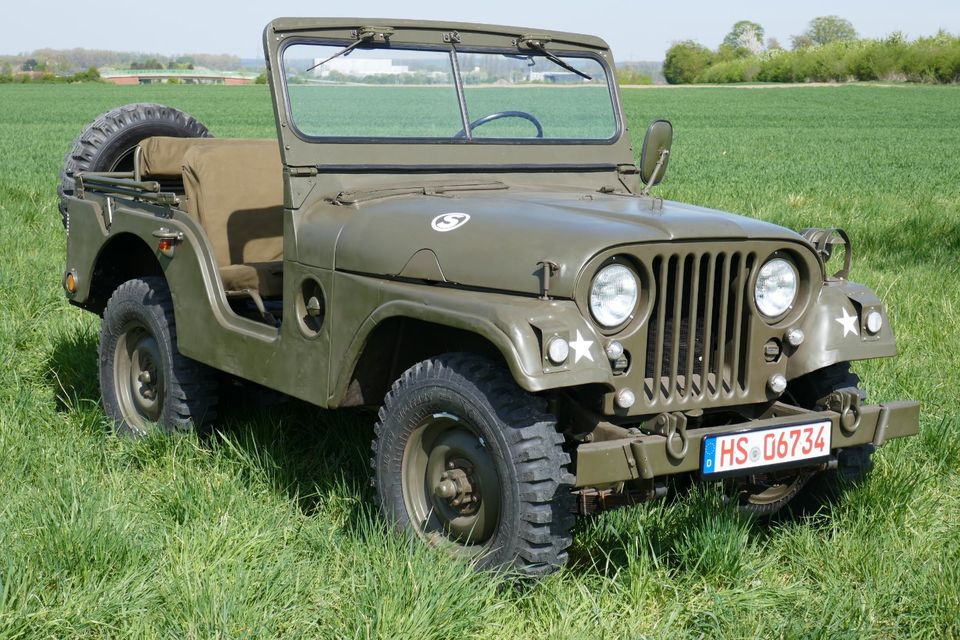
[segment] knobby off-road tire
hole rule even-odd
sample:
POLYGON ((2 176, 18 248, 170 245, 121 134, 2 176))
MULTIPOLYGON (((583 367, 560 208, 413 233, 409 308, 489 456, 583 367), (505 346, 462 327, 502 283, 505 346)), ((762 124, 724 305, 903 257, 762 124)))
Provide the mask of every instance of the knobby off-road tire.
POLYGON ((379 414, 371 464, 375 472, 376 500, 383 516, 401 530, 413 533, 423 540, 469 558, 478 568, 509 567, 529 577, 548 574, 565 563, 575 517, 571 514, 573 475, 566 470, 571 458, 560 448, 565 438, 556 430, 556 418, 546 412, 546 402, 520 389, 503 366, 471 354, 447 354, 415 364, 394 383, 379 414))
POLYGON ((144 139, 155 136, 182 137, 210 137, 207 128, 192 116, 171 107, 157 104, 137 103, 119 107, 101 115, 80 134, 65 158, 58 189, 62 222, 66 228, 69 222, 65 198, 75 194, 75 173, 85 171, 133 171, 134 149, 144 139))
MULTIPOLYGON (((844 492, 862 483, 873 469, 873 454, 877 448, 870 443, 839 450, 837 456, 837 467, 815 475, 802 493, 801 498, 804 507, 810 509, 841 497, 844 492)), ((847 388, 854 388, 859 392, 862 400, 866 399, 866 392, 861 389, 859 377, 851 371, 849 362, 835 364, 792 381, 788 390, 796 402, 805 408, 820 409, 818 402, 834 391, 847 388)))
POLYGON ((99 374, 104 410, 113 419, 117 433, 139 437, 158 427, 166 434, 186 432, 213 419, 216 408, 216 381, 212 369, 181 355, 177 349, 173 305, 167 284, 162 277, 146 277, 128 281, 117 288, 108 301, 102 321, 99 345, 99 374))
MULTIPOLYGON (((872 453, 876 448, 871 444, 841 449, 838 454, 838 465, 836 469, 818 472, 802 470, 772 474, 753 486, 741 486, 737 494, 738 504, 741 511, 758 516, 771 516, 792 501, 796 501, 796 505, 805 509, 839 495, 844 488, 859 483, 872 469, 872 453)), ((813 410, 823 409, 818 403, 836 390, 855 387, 865 399, 865 393, 859 389, 859 378, 850 369, 848 362, 834 364, 791 381, 787 391, 787 399, 801 407, 813 410)))

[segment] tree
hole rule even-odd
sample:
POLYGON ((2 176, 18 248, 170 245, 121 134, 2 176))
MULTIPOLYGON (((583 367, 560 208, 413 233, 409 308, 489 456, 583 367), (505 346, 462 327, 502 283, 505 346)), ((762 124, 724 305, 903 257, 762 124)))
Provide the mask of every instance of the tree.
POLYGON ((766 48, 770 51, 777 51, 784 50, 778 39, 774 37, 767 38, 766 48))
POLYGON ((857 32, 853 26, 848 20, 835 16, 823 16, 812 19, 805 34, 813 43, 821 45, 833 42, 855 40, 858 36, 857 32))
POLYGON ((746 52, 752 55, 759 53, 763 50, 763 42, 764 30, 762 26, 757 23, 747 20, 741 20, 734 24, 731 30, 724 39, 723 45, 732 49, 746 52))
POLYGON ((706 47, 693 41, 688 40, 673 44, 667 51, 663 65, 663 73, 667 82, 671 84, 683 84, 692 83, 698 75, 712 63, 713 53, 706 47))
POLYGON ((796 51, 812 47, 816 44, 810 37, 804 34, 791 36, 791 48, 796 51))

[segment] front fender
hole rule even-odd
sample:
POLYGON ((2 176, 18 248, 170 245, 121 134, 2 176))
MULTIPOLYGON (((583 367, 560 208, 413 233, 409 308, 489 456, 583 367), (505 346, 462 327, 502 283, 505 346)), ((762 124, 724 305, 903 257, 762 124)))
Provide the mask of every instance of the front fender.
MULTIPOLYGON (((529 392, 596 383, 609 385, 612 372, 598 336, 572 300, 549 300, 498 293, 490 293, 386 280, 379 280, 380 303, 365 319, 346 348, 331 400, 335 403, 345 395, 354 369, 373 330, 383 321, 397 317, 407 317, 471 332, 488 340, 500 351, 517 383, 529 392), (544 358, 544 343, 556 334, 573 342, 579 333, 581 340, 592 343, 576 362, 574 349, 564 365, 556 367, 544 358)), ((344 275, 354 282, 353 291, 357 290, 359 276, 344 275)))
POLYGON ((805 340, 790 358, 787 367, 787 378, 792 379, 835 363, 892 356, 896 355, 896 344, 885 306, 872 290, 860 284, 839 280, 826 282, 800 327, 805 335, 805 340), (874 309, 881 313, 883 320, 882 329, 875 335, 870 334, 865 325, 866 314, 874 309))

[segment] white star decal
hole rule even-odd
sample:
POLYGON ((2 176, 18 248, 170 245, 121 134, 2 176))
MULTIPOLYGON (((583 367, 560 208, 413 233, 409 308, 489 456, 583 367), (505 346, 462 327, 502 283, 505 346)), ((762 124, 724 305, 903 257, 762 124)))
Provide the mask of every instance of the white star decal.
POLYGON ((593 363, 594 359, 590 351, 593 341, 583 339, 579 330, 576 331, 576 340, 569 343, 569 346, 574 349, 575 355, 575 364, 578 363, 581 358, 585 357, 593 363))
POLYGON ((842 308, 842 312, 843 316, 840 318, 836 318, 835 321, 841 324, 843 328, 843 337, 847 337, 848 333, 852 333, 855 335, 859 335, 857 324, 857 315, 849 315, 846 308, 842 308))

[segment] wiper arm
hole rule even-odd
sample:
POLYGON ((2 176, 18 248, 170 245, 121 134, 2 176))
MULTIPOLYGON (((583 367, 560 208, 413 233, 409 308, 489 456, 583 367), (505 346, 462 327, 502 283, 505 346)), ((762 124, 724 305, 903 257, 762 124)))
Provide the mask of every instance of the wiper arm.
POLYGON ((320 62, 308 68, 304 73, 309 72, 321 66, 334 59, 348 54, 355 48, 379 35, 386 40, 392 33, 394 29, 387 27, 360 27, 354 34, 357 40, 320 62))
POLYGON ((357 41, 347 46, 320 62, 306 69, 305 73, 313 70, 323 65, 332 60, 347 54, 355 48, 365 42, 365 40, 357 40, 357 41))
POLYGON ((587 80, 594 80, 591 76, 577 69, 554 54, 548 51, 541 40, 529 39, 524 38, 520 41, 527 46, 539 52, 549 60, 558 66, 587 80))

